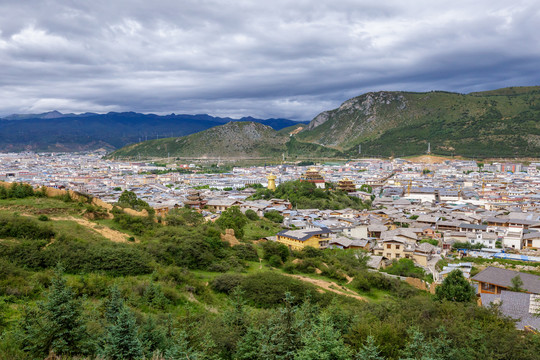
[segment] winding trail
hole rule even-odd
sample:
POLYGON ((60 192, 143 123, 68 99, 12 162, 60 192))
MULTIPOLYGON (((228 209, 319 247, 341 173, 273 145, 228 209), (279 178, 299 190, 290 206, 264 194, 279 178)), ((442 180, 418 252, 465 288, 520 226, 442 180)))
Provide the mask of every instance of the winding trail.
POLYGON ((291 274, 283 274, 291 277, 298 279, 302 281, 307 282, 322 288, 328 291, 330 291, 340 295, 347 296, 363 301, 367 301, 366 298, 359 295, 350 289, 341 287, 339 284, 329 281, 319 279, 315 279, 304 276, 291 274))
POLYGON ((111 241, 116 242, 131 243, 133 242, 128 241, 129 235, 102 225, 97 224, 82 218, 76 218, 72 216, 68 216, 66 217, 51 217, 51 220, 56 220, 73 221, 98 233, 111 241))

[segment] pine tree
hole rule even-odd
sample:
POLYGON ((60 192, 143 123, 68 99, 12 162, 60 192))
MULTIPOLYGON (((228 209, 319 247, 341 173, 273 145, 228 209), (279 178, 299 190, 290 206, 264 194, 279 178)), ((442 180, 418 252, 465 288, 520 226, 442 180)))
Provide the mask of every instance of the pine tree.
POLYGON ((236 353, 234 358, 238 360, 256 360, 260 359, 261 349, 261 343, 262 333, 261 329, 253 327, 249 327, 246 332, 244 336, 240 339, 237 345, 236 353))
POLYGON ((131 311, 124 305, 117 315, 114 323, 108 326, 105 342, 102 352, 102 356, 115 360, 123 360, 140 359, 143 355, 142 346, 137 335, 137 327, 135 322, 135 318, 131 311))
POLYGON ((43 356, 47 354, 51 351, 58 355, 65 355, 78 354, 82 353, 81 348, 82 341, 86 336, 86 329, 83 323, 81 315, 81 304, 75 299, 71 288, 67 286, 65 278, 63 276, 63 269, 61 265, 57 265, 50 289, 47 295, 46 301, 38 303, 37 309, 30 309, 25 312, 22 324, 23 331, 25 335, 23 342, 24 349, 34 354, 43 356))
POLYGON ((431 343, 425 338, 423 333, 419 329, 415 327, 411 327, 408 331, 409 337, 409 341, 406 346, 402 353, 402 360, 440 360, 441 358, 437 355, 435 350, 431 343))
POLYGON ((239 287, 235 288, 231 294, 232 310, 225 313, 224 317, 225 321, 230 328, 231 326, 231 330, 240 335, 244 334, 247 328, 246 326, 245 301, 243 291, 239 287))
POLYGON ((187 334, 185 331, 180 331, 175 337, 175 342, 165 353, 165 358, 168 360, 183 360, 187 359, 194 360, 198 360, 200 354, 194 349, 190 346, 187 334))
POLYGON ((366 340, 366 341, 359 350, 355 358, 357 360, 384 360, 384 357, 380 356, 380 351, 377 345, 373 336, 369 335, 366 340))
POLYGON ((294 359, 297 360, 347 360, 352 359, 351 351, 344 343, 340 332, 335 327, 328 314, 322 313, 319 318, 318 322, 308 334, 304 335, 302 342, 302 346, 296 353, 294 359))
POLYGON ((109 297, 105 303, 105 317, 108 323, 113 324, 116 320, 118 315, 124 306, 124 301, 119 289, 116 285, 111 287, 109 297))
POLYGON ((511 284, 513 285, 509 287, 509 290, 516 292, 522 292, 524 291, 523 286, 523 282, 519 274, 517 275, 511 279, 511 284))
POLYGON ((153 317, 149 317, 141 329, 140 334, 140 340, 144 350, 145 355, 149 357, 155 351, 166 347, 166 337, 164 329, 158 326, 153 317))

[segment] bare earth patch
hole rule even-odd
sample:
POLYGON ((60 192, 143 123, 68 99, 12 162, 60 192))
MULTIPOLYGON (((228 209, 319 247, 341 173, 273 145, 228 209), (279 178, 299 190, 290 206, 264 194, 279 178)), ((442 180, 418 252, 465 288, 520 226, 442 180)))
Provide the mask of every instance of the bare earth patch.
MULTIPOLYGON (((430 155, 420 155, 422 156, 417 156, 409 158, 407 158, 408 161, 415 162, 430 164, 436 164, 441 163, 447 160, 452 160, 452 158, 450 157, 446 157, 430 155)), ((457 159, 459 157, 457 157, 453 159, 457 159)))
POLYGON ((129 235, 95 223, 91 222, 87 220, 74 217, 71 216, 67 217, 52 217, 51 220, 64 220, 73 221, 98 233, 111 241, 116 242, 128 242, 129 235))
POLYGON ((342 287, 336 283, 324 280, 319 279, 315 279, 299 275, 285 274, 284 275, 292 277, 312 284, 320 287, 328 291, 330 291, 340 295, 347 296, 363 301, 367 301, 365 298, 357 294, 353 291, 347 288, 342 287))

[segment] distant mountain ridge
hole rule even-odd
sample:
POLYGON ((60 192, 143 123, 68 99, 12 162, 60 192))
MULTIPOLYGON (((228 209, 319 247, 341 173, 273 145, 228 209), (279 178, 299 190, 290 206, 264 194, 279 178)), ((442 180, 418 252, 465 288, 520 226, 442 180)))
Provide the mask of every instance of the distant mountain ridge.
POLYGON ((79 114, 63 114, 57 111, 53 111, 40 114, 18 114, 10 115, 0 119, 0 151, 81 151, 102 148, 113 149, 120 148, 128 144, 150 139, 188 135, 230 122, 242 122, 246 121, 262 123, 278 130, 300 123, 308 123, 307 121, 301 122, 281 118, 259 119, 248 117, 238 119, 215 117, 206 114, 190 115, 180 115, 172 114, 163 116, 152 114, 144 114, 132 112, 110 112, 106 114, 87 113, 79 114))

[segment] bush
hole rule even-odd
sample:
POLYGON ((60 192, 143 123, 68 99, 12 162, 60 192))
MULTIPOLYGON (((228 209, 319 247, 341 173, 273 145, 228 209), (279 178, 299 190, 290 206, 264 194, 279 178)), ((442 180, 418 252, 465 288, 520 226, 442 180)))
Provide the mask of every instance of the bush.
POLYGON ((0 257, 10 259, 15 263, 36 270, 55 267, 58 261, 62 260, 67 272, 76 273, 96 271, 108 271, 111 275, 120 276, 135 275, 151 273, 152 269, 148 255, 132 245, 113 243, 102 243, 96 244, 86 243, 61 235, 49 246, 45 247, 46 241, 28 241, 0 246, 0 257))
POLYGON ((48 240, 54 236, 55 232, 47 225, 39 223, 35 220, 30 218, 14 215, 0 215, 0 237, 10 237, 26 239, 39 239, 48 240))
POLYGON ((283 263, 281 259, 278 255, 273 255, 269 258, 268 262, 269 261, 270 266, 278 268, 282 266, 283 264, 283 263))
POLYGON ((224 274, 217 277, 210 283, 210 285, 214 291, 220 292, 224 293, 229 294, 243 282, 244 276, 237 274, 224 274))
POLYGON ((39 216, 38 219, 40 221, 48 221, 50 220, 49 217, 43 214, 39 216))
POLYGON ((289 250, 287 246, 283 244, 276 242, 268 241, 262 243, 263 253, 264 253, 263 258, 264 259, 268 261, 273 255, 278 255, 284 263, 286 261, 289 255, 289 250))
POLYGON ((235 238, 242 239, 244 235, 243 227, 248 224, 248 218, 240 210, 239 206, 232 206, 227 210, 222 213, 215 223, 223 230, 228 229, 233 229, 235 233, 235 238))
POLYGON ((248 219, 252 221, 256 221, 259 220, 259 217, 256 212, 250 209, 246 210, 245 214, 248 219))
POLYGON ((258 261, 259 259, 256 249, 250 244, 237 244, 239 245, 234 245, 232 248, 234 252, 237 257, 243 260, 250 261, 258 261))
POLYGON ((314 286, 293 278, 269 271, 271 272, 258 273, 246 276, 240 284, 240 288, 244 291, 244 295, 247 301, 253 305, 259 307, 274 307, 282 304, 286 292, 290 293, 296 301, 300 302, 309 296, 313 302, 318 302, 323 300, 324 296, 318 292, 314 286))
POLYGON ((264 214, 264 217, 276 223, 282 223, 284 219, 284 217, 276 210, 272 210, 267 212, 264 214))
POLYGON ((406 277, 410 277, 423 278, 425 274, 423 269, 414 265, 414 262, 410 259, 403 258, 396 262, 394 261, 393 265, 386 269, 384 271, 390 274, 406 277))

